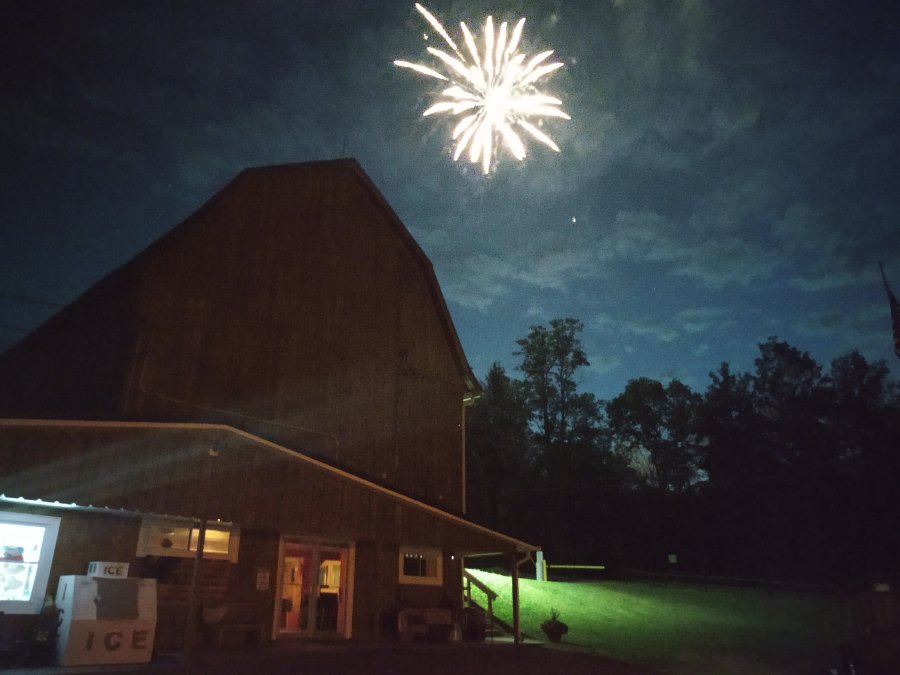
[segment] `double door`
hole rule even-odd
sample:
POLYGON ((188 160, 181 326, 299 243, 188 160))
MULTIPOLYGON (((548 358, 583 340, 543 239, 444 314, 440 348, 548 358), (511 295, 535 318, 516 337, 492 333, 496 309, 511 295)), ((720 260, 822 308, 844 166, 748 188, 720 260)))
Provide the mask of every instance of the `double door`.
POLYGON ((346 636, 348 598, 349 548, 345 546, 334 546, 288 539, 283 542, 279 629, 280 634, 346 636))

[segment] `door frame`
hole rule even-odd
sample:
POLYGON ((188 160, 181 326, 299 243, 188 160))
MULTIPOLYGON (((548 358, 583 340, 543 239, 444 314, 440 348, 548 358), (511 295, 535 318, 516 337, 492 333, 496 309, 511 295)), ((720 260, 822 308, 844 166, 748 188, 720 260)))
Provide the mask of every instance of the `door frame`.
MULTIPOLYGON (((356 549, 355 542, 337 542, 329 539, 296 535, 283 535, 279 537, 277 562, 274 589, 275 601, 274 601, 271 639, 276 640, 286 635, 280 630, 281 620, 281 604, 283 588, 284 563, 287 543, 298 543, 313 550, 313 562, 320 561, 322 549, 339 549, 341 553, 340 591, 343 595, 339 603, 343 617, 343 629, 334 632, 328 631, 329 635, 333 634, 340 638, 348 639, 352 637, 356 549)), ((314 622, 316 605, 318 597, 315 593, 308 608, 313 620, 307 617, 307 629, 289 633, 293 637, 304 638, 322 636, 322 632, 316 631, 314 622)), ((315 575, 315 586, 318 590, 318 568, 313 571, 315 575)))

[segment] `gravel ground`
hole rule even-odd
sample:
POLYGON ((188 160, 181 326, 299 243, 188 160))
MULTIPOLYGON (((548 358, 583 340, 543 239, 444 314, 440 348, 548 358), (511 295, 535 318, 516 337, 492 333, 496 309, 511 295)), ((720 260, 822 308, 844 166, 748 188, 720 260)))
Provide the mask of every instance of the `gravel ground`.
POLYGON ((385 673, 391 675, 546 675, 661 675, 657 672, 609 660, 565 647, 554 647, 533 643, 517 646, 508 643, 437 645, 395 645, 381 646, 344 644, 339 646, 289 643, 253 650, 238 649, 195 653, 187 663, 173 657, 160 657, 150 665, 34 668, 6 672, 10 674, 48 675, 67 674, 154 673, 160 675, 182 673, 232 673, 238 675, 356 675, 385 673))

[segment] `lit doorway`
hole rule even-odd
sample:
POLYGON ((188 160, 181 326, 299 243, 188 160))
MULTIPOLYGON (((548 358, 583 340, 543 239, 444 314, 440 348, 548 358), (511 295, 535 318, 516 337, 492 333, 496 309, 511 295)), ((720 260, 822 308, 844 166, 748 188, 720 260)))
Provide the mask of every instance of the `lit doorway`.
POLYGON ((347 546, 337 546, 287 539, 282 541, 280 601, 277 605, 279 636, 320 636, 349 637, 350 581, 352 577, 352 548, 347 546))

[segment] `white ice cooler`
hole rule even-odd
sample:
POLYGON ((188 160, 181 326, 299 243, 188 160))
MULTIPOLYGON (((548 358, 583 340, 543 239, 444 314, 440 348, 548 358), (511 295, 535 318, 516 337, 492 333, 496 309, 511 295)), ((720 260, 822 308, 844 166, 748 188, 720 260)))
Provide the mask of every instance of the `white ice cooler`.
POLYGON ((155 634, 157 600, 155 579, 122 578, 100 578, 76 575, 60 576, 55 605, 62 610, 57 647, 58 663, 65 666, 74 665, 146 663, 151 659, 155 634))

